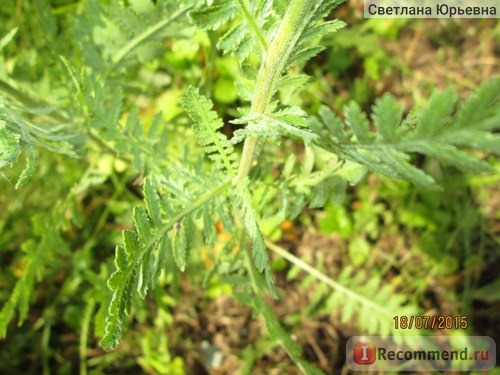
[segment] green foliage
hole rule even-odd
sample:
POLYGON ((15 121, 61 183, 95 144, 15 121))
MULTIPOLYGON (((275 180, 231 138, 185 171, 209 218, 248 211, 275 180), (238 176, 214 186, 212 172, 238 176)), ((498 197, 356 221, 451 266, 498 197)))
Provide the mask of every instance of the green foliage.
MULTIPOLYGON (((315 269, 278 246, 272 245, 271 250, 283 256, 294 264, 288 273, 287 280, 291 281, 297 278, 301 270, 309 273, 300 283, 305 288, 311 288, 311 284, 316 283, 307 313, 311 314, 316 310, 322 310, 326 312, 335 311, 341 312, 340 320, 345 323, 356 321, 358 326, 368 334, 386 336, 398 336, 402 335, 393 326, 392 318, 398 315, 409 316, 418 314, 419 308, 401 294, 397 294, 393 285, 387 283, 376 274, 368 276, 361 270, 348 266, 341 270, 335 281, 319 270, 320 266, 315 269)), ((408 335, 417 335, 417 330, 410 330, 404 333, 408 335)))
POLYGON ((464 171, 481 172, 489 170, 488 163, 471 154, 459 149, 460 147, 498 153, 499 136, 488 131, 497 126, 498 110, 492 110, 490 104, 497 109, 499 103, 500 79, 485 84, 460 107, 456 110, 456 92, 451 88, 443 92, 435 92, 425 106, 419 110, 412 112, 402 121, 402 109, 391 95, 387 94, 377 101, 373 108, 373 122, 377 132, 370 132, 367 117, 353 101, 344 109, 345 127, 334 113, 323 107, 320 113, 321 121, 315 120, 312 125, 319 137, 316 142, 321 147, 344 159, 353 161, 366 166, 370 169, 394 178, 406 179, 421 187, 431 189, 440 189, 433 177, 411 164, 410 153, 417 153, 433 157, 447 165, 451 165, 464 171), (466 120, 474 106, 477 113, 483 107, 491 108, 472 122, 466 120))
POLYGON ((234 194, 233 202, 238 210, 240 211, 246 228, 249 235, 253 242, 252 249, 252 254, 255 260, 255 264, 258 270, 265 275, 266 281, 269 289, 276 298, 277 296, 277 292, 275 287, 264 240, 264 238, 259 227, 257 215, 253 206, 251 196, 249 190, 249 182, 247 178, 236 183, 234 194))
POLYGON ((20 139, 20 135, 12 132, 7 128, 4 121, 2 121, 0 129, 1 141, 1 167, 4 167, 12 163, 17 157, 20 152, 19 147, 20 139))
MULTIPOLYGON (((196 216, 203 215, 203 210, 212 208, 207 203, 214 199, 221 199, 219 195, 228 188, 229 183, 224 183, 192 200, 185 208, 180 196, 162 197, 161 201, 157 192, 160 187, 158 181, 153 177, 147 177, 144 184, 144 193, 147 209, 135 206, 132 217, 136 231, 123 230, 123 245, 117 245, 115 260, 116 271, 112 274, 108 281, 108 286, 114 292, 110 303, 106 320, 105 334, 101 342, 102 346, 107 349, 115 348, 121 336, 124 316, 130 313, 134 289, 142 298, 146 296, 148 289, 154 289, 157 283, 164 263, 172 250, 175 262, 181 271, 185 270, 189 255, 188 238, 192 238, 195 229, 193 221, 196 216)), ((215 219, 212 220, 206 225, 215 225, 215 219)), ((164 185, 173 187, 169 182, 165 180, 164 185)))
MULTIPOLYGON (((388 93, 376 101, 369 117, 355 101, 345 105, 342 118, 324 104, 316 114, 307 106, 290 99, 311 80, 303 71, 307 61, 325 49, 321 39, 345 26, 341 20, 326 20, 339 1, 225 0, 205 1, 137 0, 114 3, 91 0, 55 10, 45 0, 26 6, 41 13, 38 28, 48 30, 45 41, 27 39, 22 27, 1 31, 0 47, 13 69, 0 70, 0 164, 9 188, 11 174, 17 180, 13 194, 26 198, 34 191, 47 212, 27 213, 23 220, 31 219, 34 228, 18 230, 0 221, 0 244, 11 243, 5 251, 21 271, 9 278, 13 292, 0 295, 5 302, 0 313, 0 337, 6 337, 17 310, 19 325, 27 320, 30 303, 38 302, 37 282, 53 278, 59 269, 66 278, 54 304, 60 306, 77 293, 84 297, 65 311, 65 319, 80 331, 80 370, 85 373, 87 337, 92 321, 102 349, 116 349, 133 318, 145 325, 153 305, 142 301, 152 299, 159 306, 154 326, 164 332, 171 318, 165 301, 178 295, 186 274, 206 286, 216 282, 263 319, 270 339, 282 347, 302 372, 315 375, 320 371, 304 360, 300 344, 294 341, 265 298, 268 292, 279 301, 280 289, 275 282, 268 249, 298 267, 288 271, 289 280, 294 280, 301 268, 308 274, 302 282, 305 288, 317 282, 310 313, 337 311, 343 322, 356 321, 361 332, 380 335, 392 334, 392 316, 419 312, 414 300, 384 279, 388 274, 359 270, 370 258, 370 241, 378 238, 380 205, 350 216, 347 209, 334 206, 345 198, 347 187, 359 184, 369 171, 409 181, 419 187, 438 190, 438 180, 412 155, 423 155, 466 172, 478 173, 491 170, 484 153, 499 154, 500 79, 485 83, 463 103, 452 88, 436 91, 422 107, 408 112, 388 93), (347 266, 333 279, 321 272, 321 264, 310 265, 267 240, 285 219, 309 220, 309 215, 325 207, 325 216, 317 222, 321 231, 351 238, 350 259, 357 269, 347 266), (215 48, 235 56, 237 100, 210 100, 210 95, 215 55, 215 48), (21 76, 38 64, 41 57, 30 59, 35 50, 53 45, 56 52, 45 52, 50 69, 34 72, 33 84, 21 76), (187 37, 194 39, 191 57, 171 56, 187 37), (276 158, 278 147, 291 155, 281 163, 276 158), (36 188, 37 181, 54 181, 52 185, 36 188), (22 43, 19 55, 11 47, 13 43, 22 43), (166 84, 156 82, 164 69, 166 84), (304 143, 304 153, 299 147, 288 138, 304 143), (25 166, 18 167, 21 155, 27 160, 25 166), (198 56, 209 51, 202 65, 198 56), (204 86, 195 89, 203 74, 204 86), (114 267, 109 250, 114 248, 114 267), (106 280, 110 293, 103 291, 106 280), (210 258, 203 251, 210 248, 210 258)), ((142 354, 138 363, 148 372, 183 373, 183 361, 169 356, 167 340, 157 338, 151 329, 140 342, 142 354), (157 347, 166 360, 162 363, 152 348, 157 347)), ((43 327, 44 343, 48 346, 54 312, 48 310, 36 327, 43 327)), ((429 229, 429 221, 421 220, 415 227, 429 229)), ((402 213, 399 222, 408 223, 402 213)))
POLYGON ((283 328, 271 309, 262 297, 254 297, 253 306, 257 313, 261 314, 265 319, 268 332, 271 337, 283 346, 287 353, 297 365, 304 374, 318 375, 324 373, 301 358, 301 349, 297 343, 292 340, 287 332, 283 328))
POLYGON ((236 130, 231 142, 236 143, 240 142, 246 138, 252 136, 256 136, 260 137, 264 140, 271 140, 279 144, 282 136, 287 136, 300 139, 306 144, 311 143, 315 136, 307 128, 305 113, 297 107, 287 107, 283 109, 274 111, 271 109, 269 113, 259 114, 247 114, 236 120, 231 121, 236 124, 246 124, 245 128, 236 130))
POLYGON ((68 246, 61 237, 61 230, 65 223, 61 215, 62 204, 54 209, 53 214, 47 217, 41 214, 35 215, 32 220, 33 224, 34 238, 23 243, 22 249, 25 254, 25 261, 26 265, 23 274, 17 283, 9 299, 4 305, 0 311, 0 338, 5 338, 7 331, 7 326, 13 317, 16 309, 19 313, 18 320, 19 324, 23 323, 28 315, 30 300, 35 289, 35 285, 44 276, 46 268, 52 266, 56 263, 56 256, 67 256, 69 252, 68 246))
POLYGON ((26 165, 17 180, 16 187, 21 187, 28 179, 34 171, 37 154, 35 147, 40 147, 51 151, 76 157, 75 146, 78 142, 79 135, 70 133, 65 125, 42 121, 38 123, 32 120, 32 117, 37 116, 42 118, 51 114, 54 109, 50 107, 30 108, 26 107, 22 108, 7 100, 0 98, 0 133, 2 137, 0 145, 0 167, 8 167, 12 165, 23 152, 25 155, 26 161, 26 165))
MULTIPOLYGON (((326 311, 336 311, 342 303, 341 321, 346 323, 356 318, 358 324, 365 333, 384 336, 389 335, 397 336, 399 332, 395 331, 392 319, 395 315, 410 316, 418 313, 418 308, 410 304, 405 300, 403 295, 399 295, 394 291, 394 287, 375 276, 368 276, 358 270, 354 270, 350 267, 346 267, 341 271, 336 281, 340 285, 345 286, 348 290, 339 290, 327 297, 323 304, 326 311), (366 296, 370 296, 369 300, 366 296)), ((413 334, 418 333, 414 330, 413 334)))
POLYGON ((144 63, 155 57, 158 51, 157 45, 161 38, 176 36, 184 29, 179 25, 184 25, 184 18, 189 7, 184 5, 182 1, 161 0, 156 2, 144 1, 134 1, 129 3, 103 4, 92 0, 87 2, 87 10, 82 17, 78 17, 73 30, 82 52, 85 62, 97 72, 108 74, 115 74, 114 70, 129 65, 135 66, 139 63, 144 63))
POLYGON ((223 125, 222 121, 212 109, 212 105, 211 101, 200 95, 198 90, 189 86, 182 100, 182 105, 193 121, 195 125, 197 139, 199 144, 205 147, 205 153, 214 161, 219 169, 224 168, 231 176, 235 176, 235 173, 237 156, 234 152, 233 146, 228 142, 226 137, 218 131, 223 125))
POLYGON ((215 30, 220 28, 233 19, 238 18, 238 22, 222 35, 216 46, 226 52, 230 52, 241 60, 245 60, 254 49, 260 44, 260 48, 264 50, 268 49, 267 36, 268 30, 266 30, 269 26, 277 23, 269 20, 273 16, 272 1, 252 1, 248 5, 246 1, 233 0, 229 1, 217 1, 211 6, 191 12, 191 15, 197 25, 206 30, 215 30))

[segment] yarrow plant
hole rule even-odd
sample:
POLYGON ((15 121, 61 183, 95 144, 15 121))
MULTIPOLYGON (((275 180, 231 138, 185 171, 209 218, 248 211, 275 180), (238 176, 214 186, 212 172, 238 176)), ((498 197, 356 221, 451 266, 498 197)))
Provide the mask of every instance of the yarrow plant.
MULTIPOLYGON (((368 171, 407 181, 426 189, 441 189, 436 180, 413 162, 415 154, 426 155, 461 170, 477 173, 491 169, 481 153, 499 153, 498 133, 500 80, 489 81, 462 103, 453 88, 434 92, 424 106, 406 113, 393 95, 386 94, 377 100, 368 116, 354 101, 348 104, 340 116, 324 104, 314 113, 285 99, 304 88, 311 78, 304 73, 305 63, 324 49, 320 40, 345 26, 344 22, 328 18, 339 0, 217 0, 213 1, 137 0, 105 5, 90 0, 71 21, 73 34, 80 48, 79 56, 70 52, 69 41, 60 42, 50 61, 58 70, 49 80, 58 91, 51 103, 23 90, 13 82, 1 81, 0 116, 0 168, 10 168, 24 155, 26 162, 15 183, 17 189, 30 184, 42 148, 74 159, 89 158, 89 168, 57 202, 49 217, 34 216, 34 238, 24 243, 25 270, 0 313, 0 337, 4 337, 17 309, 19 325, 26 319, 35 284, 45 275, 47 265, 58 256, 67 256, 70 251, 64 233, 79 221, 75 204, 82 192, 104 181, 95 168, 104 152, 132 170, 144 201, 133 208, 131 224, 122 231, 114 257, 114 270, 105 276, 110 293, 101 291, 89 299, 89 314, 101 328, 100 346, 109 351, 117 346, 135 306, 159 285, 191 271, 193 258, 199 258, 201 245, 213 248, 218 241, 217 225, 232 235, 212 255, 211 268, 205 271, 203 285, 216 278, 231 286, 233 297, 239 302, 250 307, 265 320, 268 335, 283 348, 304 373, 320 372, 302 358, 301 348, 285 330, 268 303, 267 294, 279 300, 281 296, 270 265, 269 251, 275 252, 328 285, 346 299, 346 318, 356 317, 360 327, 369 334, 390 334, 392 317, 416 312, 417 307, 397 296, 392 286, 351 280, 348 272, 336 282, 267 239, 262 225, 297 218, 305 208, 320 208, 351 185, 360 183, 368 171), (235 85, 239 106, 237 113, 221 119, 205 85, 198 86, 186 76, 178 86, 182 96, 172 116, 157 115, 150 125, 141 123, 141 115, 126 98, 141 89, 141 84, 129 84, 129 78, 173 45, 189 39, 205 41, 207 75, 213 67, 209 56, 232 55, 239 67, 235 85), (302 162, 293 154, 286 159, 270 161, 281 172, 273 180, 269 179, 266 145, 286 146, 284 139, 299 140, 306 152, 302 162), (170 143, 179 130, 186 144, 170 143)), ((58 39, 57 26, 46 7, 40 22, 46 22, 49 42, 58 39)), ((0 42, 0 48, 7 48, 19 31, 13 28, 0 42)), ((101 288, 96 273, 92 288, 101 288)))

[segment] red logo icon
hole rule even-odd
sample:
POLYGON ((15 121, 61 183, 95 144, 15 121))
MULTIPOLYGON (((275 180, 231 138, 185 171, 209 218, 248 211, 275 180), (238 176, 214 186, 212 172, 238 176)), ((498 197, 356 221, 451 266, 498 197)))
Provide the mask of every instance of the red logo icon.
POLYGON ((376 359, 376 347, 374 344, 367 342, 359 342, 354 345, 354 349, 353 358, 356 363, 366 365, 374 363, 376 359))

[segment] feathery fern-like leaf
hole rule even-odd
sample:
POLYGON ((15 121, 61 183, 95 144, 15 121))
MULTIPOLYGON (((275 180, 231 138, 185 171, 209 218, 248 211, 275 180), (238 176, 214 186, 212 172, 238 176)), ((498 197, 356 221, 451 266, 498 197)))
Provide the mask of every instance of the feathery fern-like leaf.
POLYGON ((476 149, 488 152, 497 152, 500 148, 500 137, 488 131, 499 124, 493 125, 500 117, 500 80, 497 79, 480 87, 464 104, 456 109, 457 96, 453 88, 443 92, 435 92, 423 109, 411 113, 402 121, 402 110, 393 97, 387 94, 375 103, 372 116, 377 133, 370 132, 367 119, 356 104, 349 104, 345 110, 345 121, 348 126, 346 129, 333 113, 323 106, 320 111, 323 126, 317 120, 312 122, 312 130, 319 136, 314 141, 319 146, 338 155, 339 157, 365 165, 372 170, 392 177, 406 179, 419 186, 431 189, 440 189, 433 178, 410 163, 412 153, 417 153, 433 157, 445 164, 453 166, 465 171, 483 172, 489 170, 488 163, 458 147, 476 149), (475 115, 473 109, 476 105, 476 112, 481 112, 482 107, 488 108, 485 114, 475 115))
POLYGON ((396 140, 398 136, 397 132, 402 118, 402 109, 398 104, 396 100, 392 95, 386 94, 382 98, 378 99, 374 108, 372 117, 375 125, 378 130, 381 140, 385 142, 391 142, 396 140))
POLYGON ((89 0, 86 4, 87 10, 83 16, 78 18, 74 25, 74 33, 79 37, 75 39, 80 43, 82 53, 87 64, 93 67, 95 71, 107 74, 115 74, 122 71, 118 68, 124 63, 128 64, 147 61, 154 57, 159 49, 154 46, 164 37, 178 36, 184 28, 176 26, 184 20, 190 7, 184 7, 182 2, 173 0, 152 2, 148 0, 111 4, 104 4, 93 0, 89 0))
MULTIPOLYGON (((397 293, 394 288, 376 275, 367 276, 363 271, 355 270, 350 266, 343 268, 335 280, 322 273, 318 267, 313 267, 276 245, 268 243, 269 247, 272 251, 290 261, 294 266, 289 270, 288 279, 294 279, 302 269, 308 273, 301 286, 307 288, 316 287, 314 278, 318 281, 319 292, 314 293, 311 307, 320 305, 322 312, 329 314, 333 311, 339 311, 342 322, 352 322, 355 318, 358 324, 363 331, 373 335, 400 335, 402 332, 396 332, 393 323, 393 317, 399 314, 408 315, 418 314, 418 308, 408 302, 406 297, 397 293), (326 285, 333 289, 332 293, 322 285, 326 285)), ((416 334, 416 330, 404 332, 409 335, 416 334)))
MULTIPOLYGON (((499 82, 498 78, 488 82, 483 83, 475 93, 471 94, 467 100, 459 106, 457 117, 451 126, 456 129, 474 129, 479 130, 498 129, 500 126, 500 114, 498 110, 498 105, 500 101, 499 82)), ((497 152, 499 152, 497 147, 497 152)))
POLYGON ((54 108, 48 106, 40 108, 22 108, 16 104, 5 98, 0 98, 0 168, 9 167, 17 160, 20 155, 24 152, 26 157, 26 165, 20 175, 16 184, 16 188, 21 187, 29 178, 33 172, 39 148, 45 149, 55 153, 68 155, 73 157, 77 157, 76 146, 79 136, 76 134, 71 134, 68 128, 65 124, 55 124, 53 120, 46 122, 42 120, 35 122, 31 117, 35 114, 42 118, 52 112, 54 108))
POLYGON ((313 4, 314 9, 307 17, 302 20, 303 26, 303 30, 297 40, 294 48, 287 61, 285 66, 304 63, 324 49, 325 48, 317 43, 328 34, 333 33, 345 27, 345 22, 339 20, 335 20, 324 22, 323 18, 327 16, 330 10, 342 2, 343 1, 334 1, 330 2, 324 1, 318 1, 313 4))
POLYGON ((310 144, 317 136, 307 129, 306 116, 304 112, 296 107, 286 107, 282 109, 274 111, 271 110, 263 114, 247 114, 236 120, 233 120, 232 123, 239 124, 246 124, 245 128, 236 130, 231 141, 233 143, 238 143, 250 136, 259 137, 260 139, 271 140, 276 143, 280 142, 282 137, 289 137, 301 139, 306 144, 310 144))
POLYGON ((226 53, 233 53, 242 63, 259 44, 263 53, 268 49, 266 21, 272 14, 272 0, 260 1, 252 0, 249 5, 246 0, 216 0, 213 5, 204 9, 192 11, 191 15, 198 26, 207 30, 215 30, 237 17, 239 22, 232 27, 222 35, 217 44, 217 48, 221 49, 226 53))
POLYGON ((18 325, 22 324, 28 316, 29 305, 36 284, 45 273, 46 269, 57 262, 57 258, 61 256, 67 256, 69 252, 67 243, 62 239, 60 234, 61 228, 65 223, 65 219, 62 213, 63 205, 58 204, 49 215, 45 214, 37 214, 32 218, 34 231, 36 238, 30 239, 22 244, 22 248, 25 254, 23 260, 26 264, 22 274, 8 300, 0 311, 0 338, 5 338, 8 324, 13 319, 16 309, 19 313, 18 318, 18 325))
POLYGON ((211 6, 198 10, 193 11, 190 13, 191 17, 195 20, 196 24, 204 29, 210 30, 214 30, 219 28, 226 23, 234 18, 237 14, 238 10, 235 1, 215 1, 211 6))
POLYGON ((265 275, 266 283, 273 296, 277 296, 277 293, 271 269, 266 247, 263 236, 259 227, 257 215, 252 203, 252 199, 249 190, 249 182, 247 178, 237 181, 234 185, 234 190, 232 196, 233 197, 232 202, 236 209, 240 211, 244 222, 245 227, 249 235, 253 242, 252 247, 252 255, 254 259, 255 265, 259 271, 265 275))
POLYGON ((253 305, 257 312, 264 318, 269 336, 282 346, 290 357, 303 373, 309 375, 320 375, 324 373, 311 364, 302 359, 302 351, 300 347, 283 328, 275 314, 269 305, 260 295, 253 296, 253 305))
POLYGON ((178 223, 174 225, 174 232, 172 240, 173 244, 172 246, 173 250, 174 259, 178 267, 182 271, 184 271, 187 263, 188 257, 188 246, 186 232, 186 226, 182 222, 178 222, 178 223))
POLYGON ((199 144, 204 147, 207 154, 216 164, 219 169, 225 169, 231 176, 235 176, 235 168, 234 164, 236 160, 236 155, 233 147, 228 141, 224 134, 218 131, 223 125, 222 121, 218 116, 215 111, 212 110, 213 104, 210 100, 200 94, 198 89, 191 86, 187 90, 181 101, 184 108, 194 122, 196 133, 195 132, 199 144))
MULTIPOLYGON (((189 255, 188 241, 194 234, 193 217, 207 204, 212 200, 218 198, 230 186, 230 182, 225 182, 193 199, 189 197, 184 200, 180 199, 173 194, 168 200, 158 195, 160 183, 158 178, 148 176, 145 180, 143 189, 146 202, 146 209, 140 206, 134 208, 132 217, 136 231, 125 230, 122 232, 123 244, 116 247, 115 262, 116 269, 109 279, 107 284, 113 293, 106 320, 105 333, 101 341, 101 346, 106 349, 113 349, 118 343, 122 332, 125 316, 131 312, 132 296, 136 291, 143 299, 149 290, 156 285, 162 263, 161 257, 165 255, 166 251, 172 251, 175 262, 181 270, 185 269, 189 255)), ((207 225, 215 225, 209 219, 207 225)), ((181 177, 182 171, 178 171, 181 177)))

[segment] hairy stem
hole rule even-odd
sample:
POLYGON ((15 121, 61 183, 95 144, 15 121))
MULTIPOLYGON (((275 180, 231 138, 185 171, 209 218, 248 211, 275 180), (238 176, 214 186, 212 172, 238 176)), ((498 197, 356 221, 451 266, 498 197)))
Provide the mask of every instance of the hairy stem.
MULTIPOLYGON (((303 29, 307 23, 306 20, 313 2, 306 0, 292 0, 287 10, 279 28, 275 36, 269 46, 267 54, 261 64, 257 78, 251 108, 251 113, 258 114, 263 114, 275 91, 277 82, 283 71, 287 61, 303 29)), ((239 167, 238 178, 243 178, 247 176, 251 167, 258 139, 255 137, 248 137, 245 141, 242 156, 239 167)))

